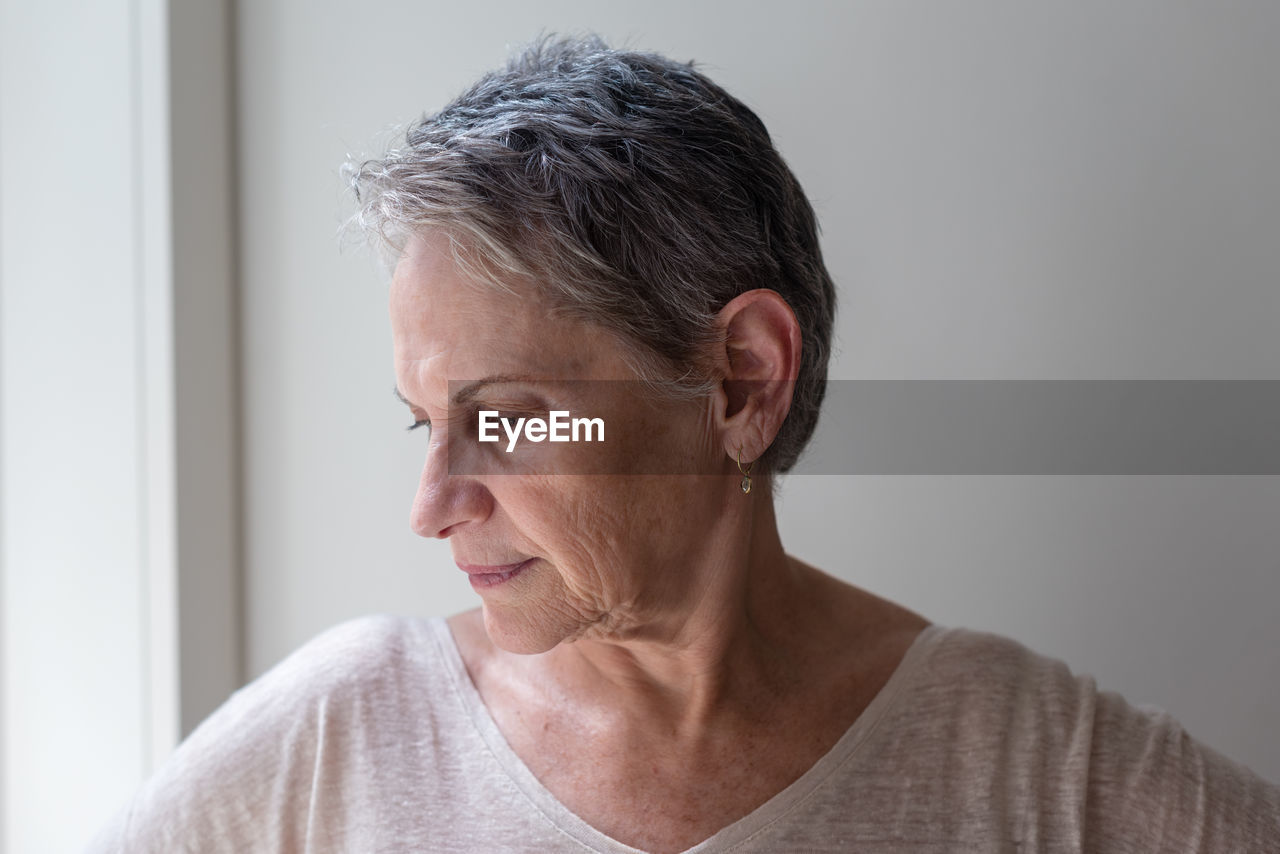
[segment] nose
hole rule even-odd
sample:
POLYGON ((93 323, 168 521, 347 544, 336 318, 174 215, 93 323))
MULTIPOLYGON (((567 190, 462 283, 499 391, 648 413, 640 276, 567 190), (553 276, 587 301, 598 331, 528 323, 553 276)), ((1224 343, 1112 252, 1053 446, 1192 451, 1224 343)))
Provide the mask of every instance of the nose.
POLYGON ((484 521, 492 513, 493 497, 484 485, 473 477, 462 474, 450 475, 449 468, 446 436, 443 429, 437 432, 433 430, 418 487, 411 510, 410 523, 413 531, 422 537, 447 538, 463 526, 484 521))

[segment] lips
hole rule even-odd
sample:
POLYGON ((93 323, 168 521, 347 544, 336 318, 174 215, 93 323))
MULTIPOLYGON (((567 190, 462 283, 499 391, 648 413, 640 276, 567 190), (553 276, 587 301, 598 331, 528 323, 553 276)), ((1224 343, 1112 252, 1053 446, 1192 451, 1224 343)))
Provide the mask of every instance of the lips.
POLYGON ((474 565, 458 562, 459 568, 467 574, 473 588, 478 589, 492 588, 506 583, 521 574, 536 558, 530 558, 521 562, 503 565, 474 565))

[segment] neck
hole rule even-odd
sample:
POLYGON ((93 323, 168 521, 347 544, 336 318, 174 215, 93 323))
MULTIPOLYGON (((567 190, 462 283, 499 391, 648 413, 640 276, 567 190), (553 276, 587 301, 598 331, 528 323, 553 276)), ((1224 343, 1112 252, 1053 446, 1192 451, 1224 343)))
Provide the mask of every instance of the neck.
POLYGON ((761 711, 760 704, 778 695, 799 676, 802 633, 796 629, 818 615, 812 606, 814 570, 788 557, 783 550, 767 485, 759 495, 724 517, 724 523, 706 538, 707 547, 677 573, 680 581, 654 601, 642 603, 632 615, 605 630, 552 649, 547 662, 578 697, 649 727, 659 726, 669 732, 702 731, 716 720, 761 711))

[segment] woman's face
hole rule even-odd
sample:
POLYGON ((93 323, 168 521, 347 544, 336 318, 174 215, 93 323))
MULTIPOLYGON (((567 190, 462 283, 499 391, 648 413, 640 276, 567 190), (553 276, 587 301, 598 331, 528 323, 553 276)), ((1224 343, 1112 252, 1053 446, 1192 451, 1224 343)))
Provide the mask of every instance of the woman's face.
POLYGON ((694 401, 659 401, 643 395, 618 340, 599 328, 552 314, 534 293, 518 297, 468 282, 455 268, 447 237, 430 233, 412 240, 397 265, 389 297, 397 386, 416 419, 431 422, 429 446, 411 516, 412 527, 422 536, 449 538, 455 561, 482 598, 487 629, 495 644, 512 651, 534 653, 578 637, 631 636, 695 597, 693 573, 685 571, 715 557, 710 541, 732 478, 699 476, 723 472, 724 454, 716 429, 714 395, 694 401), (520 417, 548 419, 552 409, 603 420, 605 442, 532 442, 522 434, 512 451, 506 426, 496 427, 497 442, 477 441, 478 412, 495 411, 513 426, 520 417))

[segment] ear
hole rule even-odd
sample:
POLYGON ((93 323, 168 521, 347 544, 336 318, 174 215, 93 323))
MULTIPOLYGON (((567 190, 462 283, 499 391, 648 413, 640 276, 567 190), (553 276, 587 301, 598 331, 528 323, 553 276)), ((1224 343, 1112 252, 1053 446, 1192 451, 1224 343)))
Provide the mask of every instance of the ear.
POLYGON ((772 443, 789 410, 801 359, 802 341, 799 325, 789 305, 776 291, 757 288, 740 295, 724 306, 716 317, 725 337, 722 359, 724 406, 720 428, 724 448, 729 458, 736 458, 740 450, 744 463, 759 458, 772 443))

